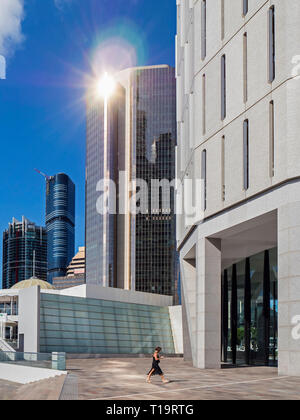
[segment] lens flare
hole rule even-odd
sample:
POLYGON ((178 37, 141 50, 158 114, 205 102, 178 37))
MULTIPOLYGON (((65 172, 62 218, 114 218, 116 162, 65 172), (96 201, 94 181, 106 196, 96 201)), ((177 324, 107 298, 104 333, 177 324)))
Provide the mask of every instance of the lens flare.
POLYGON ((110 73, 117 72, 124 69, 136 66, 137 64, 137 57, 135 48, 126 41, 118 38, 110 38, 99 44, 95 49, 93 53, 92 62, 92 66, 94 74, 100 74, 106 71, 110 73))
POLYGON ((97 94, 99 97, 108 98, 113 94, 116 88, 116 83, 113 77, 111 76, 106 72, 102 78, 98 81, 97 86, 97 94))

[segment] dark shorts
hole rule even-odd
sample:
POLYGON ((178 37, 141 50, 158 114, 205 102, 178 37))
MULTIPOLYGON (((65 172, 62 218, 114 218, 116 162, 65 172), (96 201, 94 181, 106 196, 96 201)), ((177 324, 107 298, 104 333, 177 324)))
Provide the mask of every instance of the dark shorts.
POLYGON ((153 362, 152 367, 148 374, 148 376, 153 369, 154 369, 154 371, 152 375, 161 375, 159 376, 163 375, 163 372, 160 367, 158 363, 156 363, 158 362, 154 363, 153 362))

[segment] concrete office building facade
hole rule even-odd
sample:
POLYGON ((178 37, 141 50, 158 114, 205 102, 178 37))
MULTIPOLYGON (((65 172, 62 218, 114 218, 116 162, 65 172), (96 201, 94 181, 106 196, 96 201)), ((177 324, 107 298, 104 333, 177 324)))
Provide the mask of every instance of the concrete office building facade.
POLYGON ((201 179, 201 188, 194 190, 194 197, 201 196, 201 216, 179 215, 177 221, 182 283, 185 354, 198 368, 219 368, 221 363, 279 365, 279 374, 300 375, 300 342, 295 333, 300 312, 300 241, 299 237, 300 191, 300 145, 298 137, 300 122, 298 115, 300 104, 300 83, 295 65, 298 53, 300 6, 299 1, 227 0, 177 0, 178 12, 177 58, 177 93, 178 149, 177 157, 178 201, 183 198, 185 179, 201 179))

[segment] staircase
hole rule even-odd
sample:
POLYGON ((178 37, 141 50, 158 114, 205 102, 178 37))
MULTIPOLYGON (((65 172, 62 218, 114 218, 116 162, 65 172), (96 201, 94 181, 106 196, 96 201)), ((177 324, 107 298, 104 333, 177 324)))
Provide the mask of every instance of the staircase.
POLYGON ((5 340, 0 338, 0 362, 9 362, 16 361, 17 355, 17 353, 15 349, 5 340))
POLYGON ((14 352, 15 354, 16 350, 5 340, 0 338, 0 353, 1 351, 4 352, 14 352))

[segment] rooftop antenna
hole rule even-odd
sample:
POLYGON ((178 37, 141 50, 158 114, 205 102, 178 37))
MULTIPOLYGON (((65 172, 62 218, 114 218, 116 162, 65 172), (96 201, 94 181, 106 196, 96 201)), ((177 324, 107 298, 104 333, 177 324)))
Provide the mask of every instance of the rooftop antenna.
POLYGON ((35 168, 34 170, 41 175, 48 181, 52 178, 51 177, 45 174, 39 170, 35 168))

